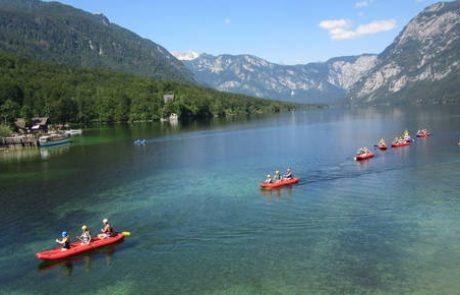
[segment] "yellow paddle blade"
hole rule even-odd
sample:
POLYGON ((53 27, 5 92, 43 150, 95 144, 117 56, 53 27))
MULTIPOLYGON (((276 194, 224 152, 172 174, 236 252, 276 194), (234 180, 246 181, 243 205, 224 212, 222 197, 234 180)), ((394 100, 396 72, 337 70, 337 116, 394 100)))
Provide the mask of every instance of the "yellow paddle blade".
POLYGON ((129 232, 121 232, 122 235, 126 236, 130 236, 132 234, 129 232))

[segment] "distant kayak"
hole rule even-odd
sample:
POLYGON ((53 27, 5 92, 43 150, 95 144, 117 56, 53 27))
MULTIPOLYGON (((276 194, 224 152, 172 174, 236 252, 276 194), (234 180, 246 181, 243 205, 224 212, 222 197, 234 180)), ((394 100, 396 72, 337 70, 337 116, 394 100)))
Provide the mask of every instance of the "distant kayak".
POLYGON ((134 141, 134 144, 137 145, 144 145, 146 144, 146 140, 144 139, 140 140, 142 139, 138 139, 134 141))
POLYGON ((395 148, 401 147, 408 146, 412 143, 407 141, 406 142, 400 143, 394 143, 391 145, 394 149, 395 148))
POLYGON ((377 147, 381 150, 387 150, 387 145, 385 144, 379 144, 377 147))
POLYGON ((99 237, 92 238, 91 242, 87 245, 82 245, 80 241, 71 244, 70 249, 66 250, 62 250, 62 246, 51 250, 49 250, 36 253, 36 257, 40 259, 47 260, 55 260, 62 259, 68 257, 97 248, 116 243, 117 242, 123 240, 124 236, 121 232, 115 235, 115 236, 103 239, 97 238, 99 237))
POLYGON ((373 157, 374 157, 374 153, 373 153, 369 151, 369 152, 357 155, 354 158, 354 160, 358 161, 363 160, 369 159, 373 157))
POLYGON ((427 137, 431 135, 431 133, 429 132, 425 133, 418 133, 417 132, 416 137, 427 137))
POLYGON ((283 180, 278 182, 266 183, 259 184, 260 187, 265 189, 269 189, 283 186, 293 184, 299 182, 300 178, 299 178, 293 177, 295 178, 287 179, 283 180))

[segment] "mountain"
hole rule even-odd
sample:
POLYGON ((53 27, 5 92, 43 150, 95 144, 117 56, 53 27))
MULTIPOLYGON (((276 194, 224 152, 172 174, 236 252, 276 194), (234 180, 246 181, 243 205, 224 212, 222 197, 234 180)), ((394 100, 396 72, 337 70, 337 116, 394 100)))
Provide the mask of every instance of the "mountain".
POLYGON ((343 102, 346 97, 346 91, 364 74, 375 65, 376 55, 365 55, 335 58, 323 63, 311 63, 304 65, 283 65, 272 63, 251 55, 224 55, 214 56, 207 54, 172 53, 179 59, 193 72, 198 81, 221 91, 234 92, 262 97, 282 100, 315 103, 332 103, 343 102))
POLYGON ((429 6, 409 22, 390 46, 385 49, 379 56, 377 65, 364 77, 351 88, 348 96, 352 105, 373 104, 443 103, 460 102, 460 1, 442 2, 429 6))
POLYGON ((194 82, 193 74, 179 61, 164 48, 159 45, 113 23, 102 14, 93 14, 56 2, 43 2, 39 0, 0 0, 0 49, 9 52, 30 58, 56 63, 83 67, 111 69, 117 71, 167 80, 176 80, 186 82, 194 82))

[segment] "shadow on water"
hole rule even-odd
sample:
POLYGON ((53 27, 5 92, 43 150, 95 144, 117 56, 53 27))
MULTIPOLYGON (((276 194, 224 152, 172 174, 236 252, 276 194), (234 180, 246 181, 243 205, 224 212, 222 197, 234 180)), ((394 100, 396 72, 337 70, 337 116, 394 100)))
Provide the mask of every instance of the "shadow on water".
POLYGON ((97 248, 91 251, 82 253, 80 254, 63 259, 55 260, 44 260, 38 264, 37 270, 40 272, 46 272, 53 269, 57 268, 61 268, 62 272, 64 276, 71 276, 75 267, 83 267, 86 273, 92 271, 92 263, 104 257, 106 266, 111 266, 115 257, 115 252, 119 252, 135 246, 131 242, 129 246, 124 245, 121 248, 122 241, 118 241, 118 242, 101 248, 97 248))
POLYGON ((260 189, 260 191, 261 195, 269 200, 278 199, 285 197, 291 198, 293 193, 293 188, 292 184, 287 186, 279 187, 278 188, 266 189, 260 189))

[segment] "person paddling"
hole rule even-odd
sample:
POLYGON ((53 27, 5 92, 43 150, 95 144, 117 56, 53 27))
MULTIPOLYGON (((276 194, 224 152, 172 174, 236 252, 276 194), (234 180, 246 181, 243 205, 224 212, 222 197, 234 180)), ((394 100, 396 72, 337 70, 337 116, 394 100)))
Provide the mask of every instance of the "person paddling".
POLYGON ((292 179, 293 177, 292 169, 290 168, 289 167, 286 171, 285 176, 284 174, 284 179, 292 179))
POLYGON ((264 182, 267 183, 272 183, 272 179, 271 175, 267 175, 267 176, 264 182))
POLYGON ((56 242, 62 245, 62 250, 65 251, 69 249, 70 249, 70 238, 67 232, 68 231, 63 231, 61 235, 62 236, 62 240, 56 239, 56 242))
POLYGON ((114 235, 114 231, 107 218, 102 219, 103 227, 101 230, 102 234, 99 234, 98 237, 101 238, 106 238, 110 237, 114 235))
POLYGON ((90 243, 91 241, 91 235, 89 229, 86 225, 83 225, 81 228, 82 231, 80 236, 78 237, 81 241, 81 243, 82 245, 86 245, 90 243))
POLYGON ((276 170, 275 173, 273 180, 274 182, 278 182, 282 180, 282 178, 279 170, 276 170))

